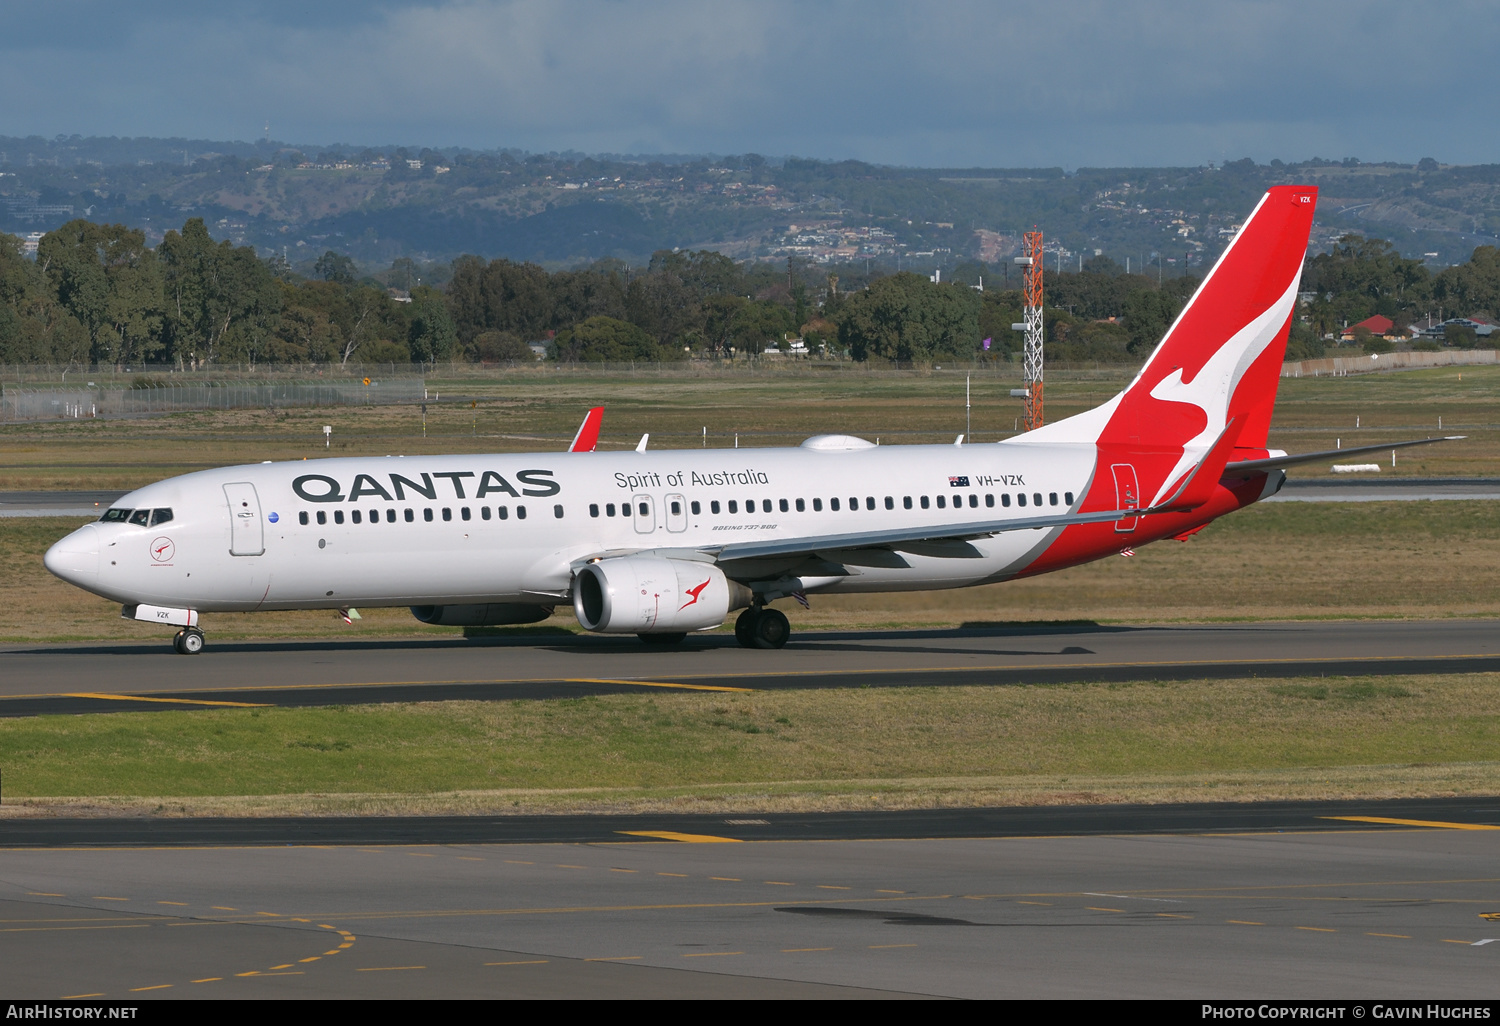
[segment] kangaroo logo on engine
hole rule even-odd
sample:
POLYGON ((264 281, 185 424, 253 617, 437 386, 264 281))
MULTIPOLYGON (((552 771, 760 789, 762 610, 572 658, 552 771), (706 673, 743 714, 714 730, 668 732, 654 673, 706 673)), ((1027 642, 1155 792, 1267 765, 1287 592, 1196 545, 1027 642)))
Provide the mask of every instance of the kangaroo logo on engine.
POLYGON ((686 589, 686 593, 692 597, 679 608, 679 611, 697 603, 704 589, 708 587, 712 580, 711 578, 706 580, 696 587, 686 589))

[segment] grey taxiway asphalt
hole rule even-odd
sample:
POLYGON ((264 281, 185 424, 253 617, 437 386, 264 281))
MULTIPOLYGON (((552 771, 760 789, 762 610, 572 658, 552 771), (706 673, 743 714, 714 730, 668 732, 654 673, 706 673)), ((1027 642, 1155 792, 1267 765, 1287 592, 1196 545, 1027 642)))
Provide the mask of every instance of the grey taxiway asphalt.
POLYGON ((175 655, 165 636, 153 642, 8 647, 0 650, 0 716, 243 705, 320 705, 399 701, 538 699, 665 688, 690 690, 934 686, 1245 677, 1331 676, 1500 671, 1500 624, 1490 620, 1265 623, 1161 626, 974 625, 963 629, 890 632, 801 632, 778 651, 743 650, 725 633, 694 637, 673 649, 643 646, 636 638, 557 636, 393 641, 214 643, 197 656, 175 655))
POLYGON ((1496 998, 1500 982, 1500 878, 1495 869, 1500 800, 987 810, 808 817, 677 817, 671 822, 612 820, 589 841, 473 843, 435 828, 410 840, 234 846, 228 832, 218 845, 0 848, 0 992, 11 998, 540 997, 855 997, 1496 998), (943 817, 989 828, 960 836, 933 836, 943 817))

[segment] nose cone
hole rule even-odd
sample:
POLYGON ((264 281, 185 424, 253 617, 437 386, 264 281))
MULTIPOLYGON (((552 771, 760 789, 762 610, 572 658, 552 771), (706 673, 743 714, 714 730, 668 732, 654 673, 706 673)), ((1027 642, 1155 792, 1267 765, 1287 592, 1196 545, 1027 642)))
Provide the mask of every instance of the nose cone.
POLYGON ((60 578, 85 589, 92 589, 98 582, 100 557, 99 533, 95 525, 91 524, 78 529, 52 546, 44 555, 44 564, 49 571, 60 578))

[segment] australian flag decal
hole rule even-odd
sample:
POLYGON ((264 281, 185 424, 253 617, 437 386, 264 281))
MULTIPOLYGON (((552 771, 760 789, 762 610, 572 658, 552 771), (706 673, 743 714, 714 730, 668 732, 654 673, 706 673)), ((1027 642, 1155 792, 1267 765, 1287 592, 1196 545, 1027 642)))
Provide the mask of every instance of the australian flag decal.
POLYGON ((970 487, 970 481, 968 476, 950 476, 948 479, 951 487, 959 488, 970 487))

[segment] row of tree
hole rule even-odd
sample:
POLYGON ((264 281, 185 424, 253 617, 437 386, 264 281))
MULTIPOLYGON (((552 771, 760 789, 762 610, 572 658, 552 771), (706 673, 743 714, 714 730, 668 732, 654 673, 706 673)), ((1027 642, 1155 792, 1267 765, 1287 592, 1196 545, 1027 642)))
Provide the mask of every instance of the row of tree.
POLYGON ((528 340, 554 337, 551 354, 563 360, 671 360, 693 351, 759 353, 797 331, 813 312, 805 276, 763 265, 739 265, 718 252, 657 252, 644 271, 610 259, 583 269, 550 273, 533 264, 464 256, 455 261, 445 294, 462 350, 484 359, 502 356, 528 340))
MULTIPOLYGON (((20 239, 0 235, 0 363, 180 364, 501 361, 533 359, 529 343, 544 340, 550 358, 566 361, 668 361, 696 353, 758 354, 794 335, 858 360, 922 361, 1012 354, 1019 349, 1022 296, 1016 289, 978 291, 963 281, 988 273, 983 266, 966 267, 949 283, 909 273, 846 281, 804 265, 739 264, 717 252, 658 252, 644 269, 612 260, 554 273, 532 264, 465 256, 453 263, 442 290, 420 285, 417 265, 403 259, 380 279, 362 276, 349 257, 330 251, 317 262, 313 278, 296 276, 280 259, 262 260, 249 248, 213 241, 201 219, 192 219, 152 249, 140 230, 76 220, 42 237, 34 260, 23 257, 20 239)), ((1449 314, 1490 314, 1500 308, 1500 249, 1480 247, 1469 263, 1434 274, 1382 241, 1351 236, 1310 261, 1303 280, 1316 298, 1293 330, 1292 357, 1322 355, 1324 335, 1378 312, 1407 324, 1439 305, 1449 314)), ((1118 362, 1138 358, 1155 345, 1198 283, 1191 276, 1159 282, 1125 273, 1107 258, 1095 258, 1078 273, 1045 273, 1045 325, 1050 360, 1118 362)))
POLYGON ((1402 257, 1392 244, 1382 239, 1347 234, 1330 251, 1310 259, 1303 278, 1303 289, 1317 294, 1308 311, 1310 324, 1320 338, 1378 314, 1389 317, 1399 329, 1431 316, 1437 319, 1459 316, 1492 318, 1500 313, 1500 249, 1484 245, 1474 250, 1470 260, 1432 274, 1422 261, 1402 257))
POLYGON ((191 219, 180 232, 168 231, 158 248, 148 248, 141 230, 76 220, 42 237, 34 260, 24 258, 17 238, 0 235, 0 363, 205 364, 217 363, 298 362, 402 362, 446 358, 455 351, 453 325, 441 292, 416 288, 409 303, 398 303, 380 283, 357 280, 334 260, 325 280, 301 280, 287 273, 284 265, 259 259, 251 248, 213 242, 201 219, 191 219))

